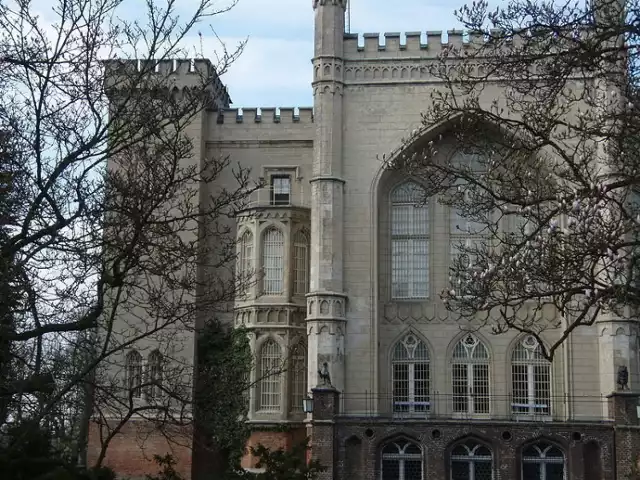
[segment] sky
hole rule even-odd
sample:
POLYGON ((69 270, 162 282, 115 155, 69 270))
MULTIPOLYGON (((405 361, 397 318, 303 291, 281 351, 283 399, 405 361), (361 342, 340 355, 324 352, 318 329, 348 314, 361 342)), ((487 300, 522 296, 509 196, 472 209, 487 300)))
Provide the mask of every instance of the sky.
MULTIPOLYGON (((234 107, 291 107, 312 105, 311 78, 311 59, 313 55, 313 17, 312 0, 239 0, 237 5, 230 11, 210 19, 208 23, 195 28, 193 42, 205 57, 215 58, 214 52, 220 49, 213 31, 231 48, 244 38, 249 38, 243 53, 222 78, 228 88, 234 107), (203 42, 196 37, 199 30, 202 34, 203 42)), ((460 27, 453 14, 454 10, 465 4, 464 0, 371 0, 351 0, 351 33, 424 31, 431 30, 446 30, 460 27)), ((187 4, 194 0, 182 0, 187 4)))

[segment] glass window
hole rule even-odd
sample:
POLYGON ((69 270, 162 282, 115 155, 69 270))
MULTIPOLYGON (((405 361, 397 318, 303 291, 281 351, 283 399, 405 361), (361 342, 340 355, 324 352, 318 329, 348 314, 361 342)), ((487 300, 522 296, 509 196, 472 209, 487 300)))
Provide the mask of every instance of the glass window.
POLYGON ((130 394, 135 398, 140 398, 142 394, 142 357, 138 351, 132 350, 126 355, 126 384, 128 389, 131 393, 130 394))
POLYGON ((551 364, 543 357, 541 348, 535 337, 528 335, 518 342, 512 353, 512 413, 522 415, 551 415, 551 364))
POLYGON ((428 297, 429 279, 429 229, 428 204, 424 203, 425 192, 423 188, 412 182, 407 182, 394 189, 391 195, 391 245, 392 297, 399 299, 419 299, 428 297))
POLYGON ((300 231, 295 234, 293 243, 294 247, 293 257, 294 263, 294 294, 303 295, 308 293, 309 285, 309 235, 304 231, 300 231))
POLYGON ((280 346, 273 340, 269 338, 262 346, 260 353, 260 364, 258 384, 259 394, 258 396, 259 400, 258 410, 275 412, 280 411, 281 387, 282 358, 280 346))
POLYGON ((524 449, 522 455, 522 480, 564 480, 564 466, 565 462, 563 452, 556 446, 545 443, 537 443, 524 449))
POLYGON ((478 414, 490 414, 490 356, 487 348, 477 337, 471 334, 467 334, 455 345, 452 361, 452 379, 453 409, 454 413, 478 414))
POLYGON ((393 351, 392 363, 393 412, 428 412, 430 408, 429 387, 430 389, 429 353, 426 345, 413 334, 409 334, 397 343, 393 351))
POLYGON ((420 447, 406 440, 397 440, 384 445, 381 456, 381 464, 382 480, 422 480, 423 476, 423 470, 422 453, 420 447))
POLYGON ((245 231, 240 240, 239 256, 238 260, 239 270, 239 276, 238 280, 239 284, 239 291, 242 293, 246 292, 248 286, 252 279, 253 273, 253 260, 254 256, 253 249, 253 234, 249 231, 245 231))
POLYGON ((275 175, 270 178, 271 184, 271 205, 289 205, 291 198, 291 177, 288 175, 275 175))
POLYGON ((492 452, 488 447, 473 440, 469 440, 454 447, 451 453, 451 480, 492 480, 493 475, 492 452))
POLYGON ((148 361, 149 382, 148 395, 149 399, 157 399, 162 396, 163 374, 163 356, 158 350, 154 350, 149 356, 148 361))
POLYGON ((263 258, 263 293, 267 295, 278 295, 283 293, 284 279, 284 236, 282 232, 274 228, 272 228, 265 232, 263 239, 263 250, 262 254, 263 258))
POLYGON ((301 412, 303 408, 303 399, 306 397, 307 383, 306 346, 300 342, 294 346, 291 352, 289 372, 290 372, 290 382, 291 402, 290 409, 295 412, 301 412))

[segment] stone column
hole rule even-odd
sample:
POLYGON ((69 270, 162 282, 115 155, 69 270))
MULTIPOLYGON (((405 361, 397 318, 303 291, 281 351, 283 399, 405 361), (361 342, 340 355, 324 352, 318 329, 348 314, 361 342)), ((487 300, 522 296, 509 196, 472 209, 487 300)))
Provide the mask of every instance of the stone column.
POLYGON ((339 412, 339 392, 332 386, 316 387, 312 389, 313 401, 313 409, 311 425, 311 459, 319 461, 326 470, 319 475, 319 480, 333 480, 335 476, 335 472, 337 460, 336 456, 337 448, 335 440, 335 418, 339 412))
POLYGON ((344 180, 342 176, 342 152, 343 43, 346 0, 313 0, 315 18, 314 65, 314 77, 313 81, 315 130, 313 165, 313 175, 311 181, 311 243, 310 292, 307 296, 308 370, 308 385, 318 385, 318 370, 327 362, 332 382, 338 391, 343 391, 345 386, 344 345, 346 297, 343 291, 343 252, 344 180))

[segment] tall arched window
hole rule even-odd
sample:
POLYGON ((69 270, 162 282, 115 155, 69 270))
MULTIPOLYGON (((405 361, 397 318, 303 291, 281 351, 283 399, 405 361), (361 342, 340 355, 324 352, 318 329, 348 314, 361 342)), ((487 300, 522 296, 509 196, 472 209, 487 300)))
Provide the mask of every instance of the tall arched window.
POLYGON ((426 345, 413 334, 408 334, 395 345, 392 357, 392 374, 393 408, 394 412, 428 412, 430 407, 429 394, 430 385, 429 354, 426 345))
POLYGON ((528 335, 517 343, 512 353, 512 413, 522 415, 551 415, 551 364, 543 357, 541 348, 535 337, 528 335))
POLYGON ((531 445, 524 449, 522 455, 522 480, 564 480, 565 474, 564 469, 565 461, 563 452, 556 446, 543 442, 531 445))
POLYGON ((282 232, 272 227, 264 233, 262 250, 264 279, 263 277, 263 293, 266 295, 278 295, 283 293, 284 281, 284 236, 282 232))
POLYGON ((245 293, 249 283, 252 279, 254 272, 254 245, 253 234, 249 231, 245 231, 241 237, 239 248, 239 256, 238 260, 239 272, 240 291, 245 293))
POLYGON ((399 439, 388 443, 383 447, 381 455, 381 474, 382 480, 422 480, 423 476, 423 466, 422 453, 420 447, 413 443, 403 439, 399 439))
POLYGON ((280 411, 281 395, 281 375, 283 367, 281 349, 279 345, 273 340, 269 339, 261 347, 259 356, 260 362, 258 385, 258 410, 275 412, 280 411))
POLYGON ((425 190, 414 182, 406 182, 394 189, 391 195, 391 275, 392 297, 398 299, 419 299, 428 297, 429 281, 429 263, 428 259, 429 243, 429 229, 428 204, 424 204, 425 190))
POLYGON ((453 411, 457 413, 478 414, 488 414, 490 410, 490 383, 490 358, 488 350, 484 344, 473 334, 466 334, 456 345, 453 352, 452 365, 453 411))
POLYGON ((142 394, 142 356, 137 350, 131 350, 126 356, 126 385, 131 394, 135 398, 140 398, 142 394))
POLYGON ((294 294, 303 295, 307 293, 309 289, 309 237, 305 231, 298 231, 295 235, 293 240, 294 274, 294 294))
POLYGON ((148 397, 151 399, 156 399, 162 397, 163 371, 163 356, 158 350, 154 350, 148 357, 148 380, 149 384, 148 391, 148 397))
POLYGON ((303 403, 307 389, 307 376, 306 353, 306 347, 301 341, 295 345, 291 351, 289 366, 290 394, 290 407, 291 411, 296 412, 302 411, 303 403))
POLYGON ((474 440, 468 440, 463 443, 456 445, 451 452, 451 480, 492 480, 493 474, 492 452, 488 447, 474 440))

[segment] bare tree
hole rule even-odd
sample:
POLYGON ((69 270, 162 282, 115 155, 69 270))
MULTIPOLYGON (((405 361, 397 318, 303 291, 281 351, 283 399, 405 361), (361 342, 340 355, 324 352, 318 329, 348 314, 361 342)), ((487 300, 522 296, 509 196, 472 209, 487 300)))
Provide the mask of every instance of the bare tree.
MULTIPOLYGON (((0 112, 2 188, 0 192, 2 295, 0 350, 0 427, 3 433, 24 422, 49 432, 72 464, 84 450, 88 414, 101 425, 102 448, 97 463, 102 462, 110 440, 132 417, 142 418, 176 442, 181 438, 172 433, 193 423, 193 331, 231 301, 242 282, 233 275, 236 248, 230 225, 234 214, 257 186, 249 179, 249 172, 225 158, 213 158, 200 151, 199 127, 208 113, 229 103, 228 96, 219 78, 242 50, 242 43, 230 52, 222 44, 216 66, 203 59, 186 60, 188 36, 195 26, 227 11, 234 2, 222 8, 212 0, 198 0, 189 13, 175 0, 154 0, 130 5, 122 0, 55 0, 43 19, 29 0, 0 3, 0 112), (85 410, 88 398, 94 398, 92 410, 85 410), (133 19, 130 6, 140 12, 133 19)), ((20 448, 18 436, 9 447, 20 448)))
POLYGON ((511 329, 537 336, 554 328, 553 343, 543 352, 549 359, 572 331, 603 316, 627 318, 636 314, 640 299, 638 276, 640 217, 640 134, 638 75, 638 2, 609 0, 582 3, 512 0, 494 10, 483 0, 464 7, 456 14, 469 31, 467 40, 446 47, 434 72, 444 85, 433 93, 422 119, 424 128, 407 138, 404 153, 388 161, 390 168, 399 168, 424 181, 427 189, 460 218, 453 247, 458 252, 451 268, 451 286, 441 294, 449 309, 476 326, 489 325, 497 334, 511 329))

